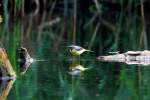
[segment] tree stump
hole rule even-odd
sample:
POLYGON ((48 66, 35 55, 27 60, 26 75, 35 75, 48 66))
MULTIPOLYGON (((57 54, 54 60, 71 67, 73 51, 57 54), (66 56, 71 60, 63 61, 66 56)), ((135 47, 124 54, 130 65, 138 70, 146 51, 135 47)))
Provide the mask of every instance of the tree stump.
POLYGON ((7 56, 6 52, 4 48, 0 48, 0 68, 1 72, 0 70, 1 74, 0 78, 1 76, 1 78, 4 77, 14 77, 15 78, 16 77, 16 73, 15 73, 9 60, 7 56))

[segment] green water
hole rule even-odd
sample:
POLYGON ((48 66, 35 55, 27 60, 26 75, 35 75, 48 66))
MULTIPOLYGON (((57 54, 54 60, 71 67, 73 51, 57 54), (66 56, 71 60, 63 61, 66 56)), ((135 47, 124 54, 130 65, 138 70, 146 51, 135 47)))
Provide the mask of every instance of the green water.
MULTIPOLYGON (((149 83, 150 79, 149 75, 150 75, 150 66, 127 65, 122 63, 101 62, 96 60, 96 57, 101 53, 106 53, 101 51, 92 53, 85 53, 80 57, 80 61, 73 61, 71 60, 72 58, 66 46, 72 43, 61 42, 56 48, 55 43, 48 34, 44 34, 40 42, 35 42, 35 40, 32 40, 32 36, 26 40, 21 40, 24 42, 19 42, 20 38, 8 36, 9 39, 4 38, 3 43, 6 48, 8 55, 13 67, 17 73, 18 76, 12 87, 8 96, 7 95, 7 100, 149 100, 150 96, 150 87, 149 83), (16 59, 15 57, 17 44, 19 43, 23 46, 27 48, 29 53, 33 58, 38 59, 44 59, 48 61, 42 62, 38 62, 32 63, 25 74, 21 77, 18 71, 20 67, 16 63, 16 59), (81 73, 80 75, 76 76, 72 76, 68 74, 69 66, 73 63, 78 63, 83 66, 90 69, 81 73)), ((86 42, 78 45, 82 45, 86 47, 86 42)), ((91 49, 94 50, 94 45, 91 49)), ((89 39, 91 38, 86 38, 89 39)))
POLYGON ((51 51, 47 48, 45 48, 39 52, 38 53, 38 48, 33 48, 37 50, 33 51, 29 49, 31 55, 34 55, 31 57, 35 57, 39 59, 46 59, 49 61, 41 62, 36 62, 31 64, 24 76, 18 76, 8 96, 8 100, 22 100, 147 100, 150 98, 149 94, 150 92, 150 88, 149 83, 150 79, 149 76, 150 68, 149 66, 127 65, 122 63, 100 62, 94 59, 93 55, 84 53, 80 60, 82 61, 72 61, 70 56, 68 55, 69 53, 66 48, 63 48, 64 52, 60 52, 56 54, 51 51), (70 64, 73 63, 77 62, 84 66, 88 68, 93 67, 77 76, 72 76, 68 74, 70 64))

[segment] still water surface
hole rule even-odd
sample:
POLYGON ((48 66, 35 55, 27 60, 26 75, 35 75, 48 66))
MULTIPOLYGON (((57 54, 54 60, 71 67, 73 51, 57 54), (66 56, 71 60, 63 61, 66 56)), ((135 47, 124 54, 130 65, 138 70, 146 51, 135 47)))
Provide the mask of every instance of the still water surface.
MULTIPOLYGON (((150 67, 148 66, 127 65, 122 63, 100 62, 92 58, 90 54, 84 54, 83 56, 83 60, 81 57, 81 61, 73 59, 74 60, 70 60, 71 58, 69 55, 63 56, 69 52, 64 48, 65 52, 60 52, 60 56, 56 57, 54 53, 54 55, 50 54, 44 55, 46 54, 42 52, 37 55, 42 55, 40 56, 35 56, 39 59, 46 59, 49 61, 41 62, 36 62, 31 64, 26 73, 22 76, 19 75, 14 83, 12 88, 7 98, 9 100, 142 100, 142 99, 139 98, 144 98, 143 100, 147 100, 150 98, 149 94, 150 92, 150 84, 149 86, 150 76, 149 78, 150 67), (68 73, 70 67, 69 66, 73 64, 71 63, 77 63, 85 67, 90 69, 80 73, 79 75, 73 76, 68 73), (86 59, 84 55, 88 55, 86 57, 86 59)), ((37 51, 33 52, 29 49, 31 55, 33 55, 33 57, 37 51)))

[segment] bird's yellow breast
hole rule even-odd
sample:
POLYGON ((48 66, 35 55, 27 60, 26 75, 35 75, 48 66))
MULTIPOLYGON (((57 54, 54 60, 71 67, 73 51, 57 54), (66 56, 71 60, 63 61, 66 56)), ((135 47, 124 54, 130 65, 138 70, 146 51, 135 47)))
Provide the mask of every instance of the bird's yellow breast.
POLYGON ((78 55, 82 54, 85 50, 86 49, 82 49, 78 51, 75 49, 71 49, 70 51, 72 55, 78 55))
POLYGON ((80 55, 77 53, 79 52, 74 49, 70 49, 70 53, 73 55, 80 55))

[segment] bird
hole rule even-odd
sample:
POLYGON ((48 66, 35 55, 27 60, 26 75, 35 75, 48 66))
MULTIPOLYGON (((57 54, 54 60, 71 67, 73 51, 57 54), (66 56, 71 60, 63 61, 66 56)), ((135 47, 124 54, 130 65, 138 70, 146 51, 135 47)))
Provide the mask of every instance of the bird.
POLYGON ((86 49, 80 46, 75 45, 71 45, 66 47, 70 48, 70 53, 75 56, 78 56, 87 51, 88 52, 93 52, 93 51, 86 49))

